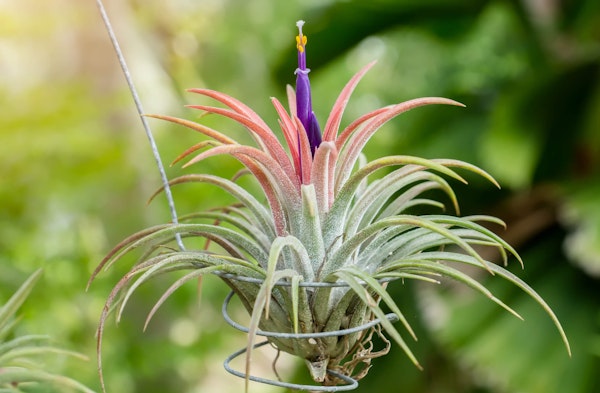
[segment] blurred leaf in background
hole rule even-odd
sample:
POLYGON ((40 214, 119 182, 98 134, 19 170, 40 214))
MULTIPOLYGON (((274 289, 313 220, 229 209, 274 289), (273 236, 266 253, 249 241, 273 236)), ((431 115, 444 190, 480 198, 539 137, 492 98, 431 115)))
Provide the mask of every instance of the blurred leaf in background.
MULTIPOLYGON (((508 220, 508 230, 502 235, 519 248, 526 265, 525 272, 515 271, 544 296, 562 319, 574 343, 573 359, 566 358, 547 319, 517 291, 496 283, 491 287, 527 317, 525 323, 509 320, 483 302, 447 284, 445 290, 424 285, 397 289, 397 295, 417 300, 414 318, 422 321, 421 343, 426 372, 422 377, 411 375, 410 365, 401 359, 376 361, 371 377, 362 382, 360 391, 375 391, 480 392, 593 392, 600 387, 598 350, 600 297, 598 286, 600 207, 600 124, 598 120, 599 100, 600 31, 597 23, 600 7, 595 1, 552 2, 548 1, 410 2, 370 2, 348 1, 320 9, 313 23, 326 27, 312 43, 313 52, 325 52, 332 42, 348 51, 333 54, 346 57, 362 50, 362 45, 375 40, 385 47, 379 83, 388 86, 373 90, 385 97, 419 89, 414 95, 434 94, 456 98, 467 104, 467 111, 450 117, 442 115, 434 118, 423 112, 407 114, 383 149, 422 154, 428 157, 450 156, 469 160, 485 167, 507 188, 502 192, 469 188, 463 214, 482 208, 508 220), (388 375, 401 376, 404 384, 390 391, 388 375), (394 51, 409 42, 420 42, 418 49, 394 51), (379 15, 380 19, 364 20, 364 15, 379 15), (398 73, 388 78, 386 66, 398 73), (446 6, 460 13, 442 12, 446 6), (405 66, 416 60, 421 66, 405 66), (414 85, 424 79, 421 89, 414 85), (434 344, 422 344, 430 339, 434 344)), ((323 64, 339 62, 324 55, 323 64)))
POLYGON ((0 391, 13 392, 41 392, 58 391, 57 389, 90 393, 94 392, 72 378, 53 373, 46 367, 43 359, 50 356, 59 357, 70 356, 84 361, 89 359, 77 353, 55 346, 47 335, 29 334, 15 336, 13 331, 18 322, 16 315, 19 309, 28 297, 36 283, 43 273, 42 269, 38 269, 29 277, 7 301, 2 303, 0 307, 0 391))

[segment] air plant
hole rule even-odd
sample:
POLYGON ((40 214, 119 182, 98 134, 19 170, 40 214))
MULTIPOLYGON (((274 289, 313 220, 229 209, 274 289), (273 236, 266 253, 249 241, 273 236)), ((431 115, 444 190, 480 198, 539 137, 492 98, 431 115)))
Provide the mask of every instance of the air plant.
POLYGON ((335 102, 322 132, 312 107, 306 55, 307 38, 298 24, 296 90, 288 86, 289 111, 277 98, 270 98, 278 116, 284 144, 259 115, 239 100, 220 92, 206 89, 189 89, 191 93, 213 99, 223 106, 189 105, 192 109, 225 117, 241 124, 254 139, 255 145, 244 145, 224 133, 192 121, 163 115, 148 116, 184 126, 209 137, 183 152, 174 162, 193 157, 183 166, 188 167, 219 155, 233 156, 244 166, 242 172, 255 178, 262 192, 253 194, 232 180, 208 174, 187 174, 169 181, 169 186, 185 183, 201 183, 219 187, 238 201, 229 206, 180 217, 179 221, 151 227, 129 237, 116 246, 98 266, 91 279, 136 249, 144 250, 139 260, 114 288, 108 298, 99 323, 98 348, 100 354, 103 330, 110 311, 116 308, 118 320, 133 292, 142 284, 164 272, 185 271, 163 294, 149 313, 146 324, 169 296, 185 283, 208 274, 218 275, 232 290, 250 314, 245 375, 249 379, 253 340, 260 331, 289 333, 288 336, 267 338, 277 349, 304 359, 314 381, 324 385, 335 385, 343 382, 335 373, 358 380, 366 375, 372 358, 386 353, 388 348, 378 351, 373 350, 372 339, 375 334, 397 343, 415 365, 421 367, 405 339, 406 335, 416 338, 413 330, 387 289, 388 284, 410 279, 436 284, 443 278, 449 278, 469 286, 519 318, 519 314, 494 295, 460 266, 474 267, 509 281, 521 288, 543 307, 556 326, 569 352, 568 340, 555 314, 533 289, 503 267, 484 259, 481 249, 495 248, 505 264, 511 254, 522 266, 522 261, 514 249, 487 226, 491 224, 504 225, 500 219, 482 215, 462 217, 443 213, 444 203, 429 197, 430 190, 441 190, 458 214, 457 198, 447 179, 467 183, 459 172, 472 172, 499 186, 487 172, 469 163, 451 159, 428 159, 404 155, 389 156, 367 161, 362 154, 363 147, 382 125, 409 110, 422 106, 436 104, 464 106, 456 101, 437 97, 419 98, 385 107, 366 113, 342 128, 342 116, 353 90, 374 63, 367 64, 346 85, 335 102), (377 322, 368 329, 332 336, 307 338, 306 334, 341 331, 360 327, 372 321, 377 322), (181 240, 204 238, 211 247, 187 248, 181 240), (400 329, 384 311, 386 307, 394 313, 400 329), (431 210, 431 214, 414 214, 418 211, 431 210))
POLYGON ((68 377, 46 371, 44 365, 40 360, 51 354, 66 355, 82 359, 88 358, 78 353, 60 348, 52 344, 51 339, 45 335, 34 334, 11 337, 14 328, 18 320, 15 315, 41 276, 43 270, 39 269, 29 277, 6 303, 0 307, 0 392, 24 392, 25 388, 34 385, 61 388, 70 388, 77 391, 88 393, 94 392, 75 380, 68 377))

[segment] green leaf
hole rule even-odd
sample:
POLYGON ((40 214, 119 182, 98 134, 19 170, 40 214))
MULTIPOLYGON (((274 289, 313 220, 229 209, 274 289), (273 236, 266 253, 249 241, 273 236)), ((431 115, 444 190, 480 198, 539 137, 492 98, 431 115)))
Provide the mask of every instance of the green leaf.
POLYGON ((49 336, 45 335, 28 335, 24 336, 21 336, 5 342, 0 343, 0 357, 5 353, 17 348, 24 346, 31 345, 43 344, 49 342, 49 336))
POLYGON ((87 357, 76 352, 60 348, 53 346, 44 345, 42 346, 20 346, 11 350, 6 352, 0 356, 0 364, 6 365, 10 365, 13 359, 26 358, 33 356, 45 355, 49 353, 53 353, 58 354, 67 355, 78 358, 82 360, 88 360, 87 357))
POLYGON ((43 269, 38 269, 28 278, 8 301, 0 309, 0 329, 7 324, 10 318, 14 317, 15 313, 27 298, 29 294, 43 273, 43 269))
MULTIPOLYGON (((488 263, 490 269, 499 276, 520 288, 529 296, 539 304, 552 320, 556 327, 562 339, 569 356, 571 355, 571 349, 569 341, 559 320, 554 312, 546 302, 533 288, 511 272, 501 267, 494 264, 488 263)), ((440 252, 429 252, 422 255, 423 259, 444 260, 458 262, 476 266, 480 266, 480 262, 476 259, 469 256, 456 253, 440 252)))
POLYGON ((511 305, 527 318, 523 323, 493 310, 481 298, 465 296, 450 290, 438 295, 426 288, 427 293, 432 295, 429 302, 422 302, 425 307, 442 307, 440 314, 446 316, 429 325, 436 339, 461 363, 473 368, 475 375, 491 388, 501 391, 522 391, 532 393, 557 393, 562 392, 585 393, 594 391, 600 380, 597 371, 598 357, 590 351, 590 345, 598 330, 597 316, 599 307, 596 286, 592 281, 560 257, 561 237, 553 235, 539 239, 535 246, 521 253, 528 265, 524 277, 551 304, 567 329, 573 350, 573 357, 569 360, 564 348, 556 338, 555 331, 548 327, 546 309, 542 310, 536 302, 531 301, 529 292, 523 292, 511 282, 489 278, 483 283, 491 290, 511 300, 511 305))
POLYGON ((51 383, 57 385, 75 389, 82 392, 89 393, 95 393, 95 392, 82 384, 70 378, 45 372, 41 370, 31 370, 19 368, 5 368, 0 375, 0 386, 15 383, 25 383, 29 382, 44 383, 44 384, 51 383))
POLYGON ((368 292, 356 279, 353 274, 341 270, 334 273, 337 276, 350 286, 350 287, 361 299, 364 304, 366 304, 376 317, 380 319, 382 326, 385 330, 403 350, 410 360, 417 368, 422 369, 422 368, 415 356, 398 332, 387 318, 381 308, 376 303, 376 302, 368 292))

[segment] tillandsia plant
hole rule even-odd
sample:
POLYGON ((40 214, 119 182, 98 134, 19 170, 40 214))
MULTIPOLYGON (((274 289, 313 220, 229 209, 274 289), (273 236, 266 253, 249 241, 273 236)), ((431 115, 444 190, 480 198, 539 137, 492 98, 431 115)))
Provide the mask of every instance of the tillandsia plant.
POLYGON ((194 156, 183 167, 187 167, 218 155, 234 156, 244 167, 240 173, 252 176, 260 186, 259 195, 254 195, 233 180, 207 174, 187 174, 170 181, 169 186, 185 183, 206 183, 223 189, 237 200, 233 205, 180 217, 180 223, 170 223, 148 228, 122 241, 101 262, 91 278, 140 247, 145 250, 138 262, 116 285, 109 296, 99 324, 98 349, 100 354, 103 330, 110 311, 116 308, 118 320, 133 292, 143 283, 160 274, 177 271, 185 271, 160 298, 149 313, 147 323, 162 303, 177 289, 189 281, 207 274, 218 274, 239 298, 250 315, 245 374, 249 379, 253 338, 262 331, 289 333, 268 339, 276 348, 305 360, 313 380, 323 386, 344 383, 339 375, 358 380, 366 375, 372 358, 386 353, 388 348, 373 350, 372 338, 376 335, 397 343, 416 366, 420 366, 403 335, 416 337, 409 323, 386 288, 391 283, 409 279, 438 284, 441 278, 450 278, 471 287, 519 318, 519 314, 493 295, 484 285, 465 273, 461 266, 475 267, 514 283, 538 302, 553 320, 569 352, 569 344, 557 317, 541 297, 528 285, 503 267, 486 260, 478 250, 495 248, 505 264, 511 254, 523 265, 516 251, 500 237, 488 228, 489 224, 504 225, 499 219, 483 215, 462 217, 438 213, 416 215, 415 210, 443 211, 444 204, 427 196, 429 190, 441 190, 458 213, 457 198, 446 178, 466 183, 459 171, 472 172, 499 186, 487 172, 469 163, 451 159, 428 159, 403 155, 387 156, 368 162, 361 153, 365 144, 382 125, 404 112, 420 106, 435 104, 464 106, 450 99, 434 97, 419 98, 375 110, 365 114, 341 128, 342 116, 351 94, 360 80, 375 63, 370 63, 359 71, 341 91, 322 130, 313 111, 306 53, 307 38, 298 21, 296 90, 288 86, 289 111, 275 98, 270 98, 278 116, 284 142, 252 109, 231 96, 209 89, 192 89, 188 91, 218 101, 223 106, 189 105, 194 109, 228 118, 242 125, 254 139, 255 146, 240 144, 230 136, 193 121, 162 115, 148 116, 182 125, 208 137, 181 154, 175 162, 194 156), (209 246, 192 249, 183 244, 190 238, 204 238, 209 246), (322 337, 319 332, 345 332, 322 337), (394 318, 399 321, 400 330, 393 323, 394 318), (386 307, 396 316, 385 314, 386 307))
POLYGON ((14 327, 19 320, 14 316, 41 276, 43 270, 39 269, 29 277, 6 303, 0 307, 0 392, 17 392, 30 391, 25 389, 34 385, 45 386, 47 390, 51 385, 62 390, 67 388, 86 393, 93 393, 93 391, 75 380, 68 377, 46 371, 41 360, 46 356, 52 354, 73 356, 77 358, 87 359, 84 355, 54 346, 48 336, 35 334, 12 337, 14 327))

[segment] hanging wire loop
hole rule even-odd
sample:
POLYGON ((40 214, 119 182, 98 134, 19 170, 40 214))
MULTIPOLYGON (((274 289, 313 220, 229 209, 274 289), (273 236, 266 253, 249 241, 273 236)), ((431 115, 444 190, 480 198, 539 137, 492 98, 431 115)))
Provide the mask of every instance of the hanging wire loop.
MULTIPOLYGON (((257 335, 265 337, 270 337, 286 339, 314 339, 326 337, 344 336, 362 331, 376 326, 381 323, 381 319, 375 319, 367 323, 351 328, 332 331, 317 332, 311 333, 299 333, 277 332, 272 332, 260 330, 255 331, 257 335)), ((234 321, 227 311, 229 303, 235 294, 232 290, 226 297, 222 306, 222 315, 226 322, 231 326, 243 332, 248 333, 250 329, 234 321)), ((398 316, 394 313, 390 313, 385 316, 390 322, 394 323, 399 320, 398 316)))
MULTIPOLYGON (((332 370, 327 370, 327 373, 347 383, 346 385, 331 386, 311 385, 307 385, 278 381, 250 375, 248 379, 255 382, 296 390, 327 392, 337 392, 355 390, 358 386, 358 381, 351 377, 339 373, 332 370)), ((223 363, 225 370, 231 374, 241 378, 246 378, 246 374, 242 372, 233 369, 230 365, 231 361, 243 354, 246 353, 246 347, 230 355, 223 363)), ((253 349, 269 344, 268 340, 253 345, 253 349)))
MULTIPOLYGON (((232 368, 230 364, 234 359, 246 353, 247 349, 243 348, 235 352, 226 358, 223 364, 226 371, 235 376, 256 382, 294 390, 318 392, 337 392, 355 390, 358 386, 358 380, 349 376, 330 369, 326 370, 328 374, 345 383, 344 385, 331 386, 298 384, 269 379, 252 375, 248 375, 232 368)), ((308 333, 277 332, 258 330, 254 333, 258 336, 281 339, 318 339, 328 337, 340 337, 360 332, 368 329, 375 328, 382 323, 382 319, 374 319, 361 325, 346 329, 308 333)), ((228 324, 236 329, 246 333, 249 333, 249 328, 238 323, 229 315, 228 308, 235 292, 231 291, 225 298, 221 309, 222 315, 225 320, 228 324)), ((345 287, 349 285, 344 283, 304 282, 302 286, 309 287, 345 287)), ((221 277, 226 276, 230 279, 260 284, 261 279, 247 278, 225 274, 219 274, 221 277)), ((394 313, 389 313, 384 316, 391 322, 395 324, 400 318, 394 313)), ((271 343, 267 340, 256 344, 251 348, 255 349, 271 343)), ((275 285, 287 286, 288 282, 275 283, 275 285)))

